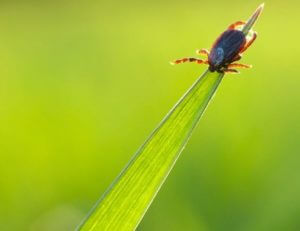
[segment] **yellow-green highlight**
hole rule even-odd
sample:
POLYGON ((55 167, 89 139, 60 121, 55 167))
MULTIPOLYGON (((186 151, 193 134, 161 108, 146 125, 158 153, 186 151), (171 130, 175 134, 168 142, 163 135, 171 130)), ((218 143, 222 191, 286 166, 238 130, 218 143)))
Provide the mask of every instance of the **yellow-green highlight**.
POLYGON ((207 70, 194 84, 172 109, 154 132, 136 154, 128 165, 104 195, 79 230, 84 231, 103 231, 107 230, 112 231, 127 231, 134 230, 137 226, 172 168, 188 140, 193 130, 214 94, 222 79, 224 74, 207 70))

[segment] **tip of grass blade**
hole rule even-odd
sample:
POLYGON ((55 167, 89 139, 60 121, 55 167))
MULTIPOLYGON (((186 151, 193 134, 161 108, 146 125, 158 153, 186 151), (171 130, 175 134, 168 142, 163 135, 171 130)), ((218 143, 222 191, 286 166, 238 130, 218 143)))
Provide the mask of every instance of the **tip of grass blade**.
POLYGON ((254 25, 258 18, 262 12, 264 8, 264 3, 262 3, 256 10, 253 14, 249 19, 243 28, 242 31, 246 36, 248 33, 254 25))

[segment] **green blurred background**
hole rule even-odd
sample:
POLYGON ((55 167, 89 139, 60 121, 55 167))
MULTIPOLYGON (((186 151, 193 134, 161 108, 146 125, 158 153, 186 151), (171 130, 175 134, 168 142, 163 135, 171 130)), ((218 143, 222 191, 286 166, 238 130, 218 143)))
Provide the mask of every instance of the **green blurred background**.
MULTIPOLYGON (((0 1, 0 231, 52 231, 73 230, 143 142, 177 100, 205 69, 204 65, 188 64, 171 66, 168 61, 185 56, 194 56, 196 48, 209 48, 217 36, 231 23, 238 20, 246 20, 261 1, 206 1, 202 0, 172 1, 43 1, 34 0, 30 1, 0 1)), ((300 100, 299 40, 300 2, 295 0, 271 0, 266 2, 265 11, 255 27, 260 36, 241 61, 255 66, 249 70, 242 70, 242 75, 227 75, 178 162, 137 230, 240 231, 300 231, 300 152, 299 104, 300 100)))

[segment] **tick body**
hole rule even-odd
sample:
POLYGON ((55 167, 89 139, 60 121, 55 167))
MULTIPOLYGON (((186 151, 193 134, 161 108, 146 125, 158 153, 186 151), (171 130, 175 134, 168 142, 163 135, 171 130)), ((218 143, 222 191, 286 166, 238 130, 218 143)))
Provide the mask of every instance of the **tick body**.
POLYGON ((243 53, 255 40, 257 36, 256 32, 251 31, 249 35, 246 36, 240 28, 246 24, 245 22, 239 21, 227 27, 229 28, 221 34, 214 43, 210 51, 205 49, 198 50, 196 54, 204 55, 208 58, 205 60, 197 58, 185 58, 179 59, 174 61, 173 64, 178 64, 186 62, 195 62, 199 64, 209 64, 209 70, 212 72, 216 71, 222 73, 240 73, 234 68, 250 68, 251 65, 242 64, 238 63, 233 63, 241 59, 243 53))
POLYGON ((246 43, 246 39, 244 33, 238 30, 226 30, 216 41, 213 46, 212 45, 211 51, 208 55, 208 62, 210 71, 218 71, 220 72, 226 70, 226 69, 230 64, 231 63, 238 59, 239 59, 239 54, 241 50, 242 50, 246 43))

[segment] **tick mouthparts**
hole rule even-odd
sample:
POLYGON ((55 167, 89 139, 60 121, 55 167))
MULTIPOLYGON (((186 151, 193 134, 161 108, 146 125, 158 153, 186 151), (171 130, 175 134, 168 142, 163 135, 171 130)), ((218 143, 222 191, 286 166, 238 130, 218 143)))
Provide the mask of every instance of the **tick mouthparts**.
POLYGON ((256 10, 253 14, 249 19, 243 28, 242 31, 243 32, 246 37, 248 33, 254 25, 256 21, 261 13, 264 7, 264 3, 262 3, 256 10))

